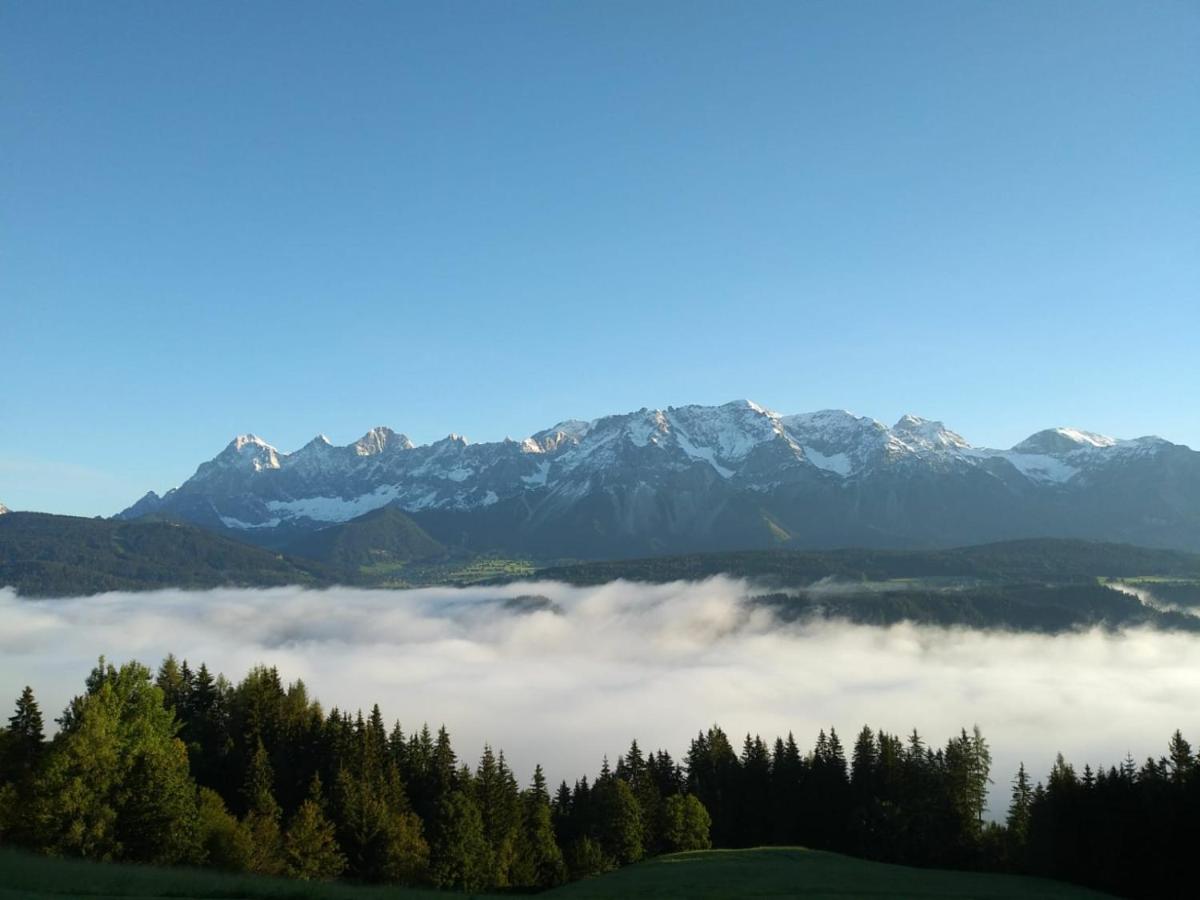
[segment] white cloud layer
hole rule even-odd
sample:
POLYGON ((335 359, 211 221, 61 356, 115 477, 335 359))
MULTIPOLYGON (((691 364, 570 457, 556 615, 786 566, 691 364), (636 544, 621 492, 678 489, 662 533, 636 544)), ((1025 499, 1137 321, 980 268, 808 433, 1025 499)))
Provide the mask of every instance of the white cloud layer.
POLYGON ((716 720, 738 741, 747 730, 770 739, 791 729, 806 749, 821 727, 836 726, 848 748, 862 723, 905 735, 914 726, 935 743, 977 722, 991 742, 995 764, 992 808, 1002 813, 1012 775, 1022 758, 1036 774, 1045 773, 1059 749, 1078 765, 1119 762, 1128 750, 1138 759, 1161 754, 1172 729, 1194 730, 1200 692, 1200 636, 1142 630, 1045 636, 899 625, 885 628, 826 622, 786 625, 748 602, 745 582, 716 577, 702 582, 647 585, 619 582, 584 589, 553 583, 398 591, 271 589, 115 593, 85 598, 19 599, 11 589, 0 589, 0 697, 7 704, 26 683, 33 685, 49 720, 76 694, 99 653, 118 663, 134 657, 154 668, 169 651, 237 680, 255 663, 276 665, 286 681, 301 677, 326 707, 366 708, 378 700, 388 721, 399 719, 407 731, 425 722, 448 725, 459 753, 473 762, 485 740, 504 749, 522 779, 541 761, 552 781, 595 772, 603 753, 614 759, 635 736, 644 749, 663 747, 681 759, 690 738, 716 720), (549 599, 546 609, 506 602, 525 594, 549 599))

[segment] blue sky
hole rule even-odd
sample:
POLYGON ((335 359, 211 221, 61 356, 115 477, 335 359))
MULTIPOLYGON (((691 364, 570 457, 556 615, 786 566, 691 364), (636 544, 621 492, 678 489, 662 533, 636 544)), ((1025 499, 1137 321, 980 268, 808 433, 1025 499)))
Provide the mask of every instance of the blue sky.
POLYGON ((0 500, 13 507, 93 515, 114 513, 144 492, 174 486, 239 432, 254 431, 288 451, 322 431, 341 444, 385 423, 421 442, 456 431, 478 441, 520 436, 560 420, 639 408, 748 397, 785 413, 840 406, 890 422, 909 411, 944 420, 974 443, 1006 447, 1043 426, 1069 424, 1124 436, 1152 433, 1200 447, 1200 6, 1188 2, 688 3, 6 3, 0 11, 0 342, 0 500))

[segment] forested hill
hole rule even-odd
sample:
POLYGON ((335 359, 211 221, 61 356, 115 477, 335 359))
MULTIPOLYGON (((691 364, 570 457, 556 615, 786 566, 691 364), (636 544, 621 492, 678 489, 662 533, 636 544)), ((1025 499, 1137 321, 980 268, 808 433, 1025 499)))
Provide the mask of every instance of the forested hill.
POLYGON ((907 551, 852 549, 815 552, 779 550, 707 553, 579 563, 539 569, 537 577, 582 585, 604 583, 620 578, 648 582, 700 579, 720 574, 770 580, 781 585, 806 585, 825 577, 862 580, 950 577, 1009 583, 1056 584, 1144 576, 1200 579, 1200 555, 1178 551, 1153 549, 1121 544, 1063 539, 1030 539, 943 550, 907 551))
MULTIPOLYGON (((667 853, 780 845, 834 851, 906 866, 1021 873, 1065 879, 1134 897, 1189 897, 1200 797, 1200 760, 1179 730, 1162 744, 1167 755, 1138 764, 1133 758, 1078 770, 1060 754, 1044 782, 1036 783, 1022 763, 1015 772, 993 770, 990 744, 977 726, 935 743, 913 729, 906 736, 864 726, 846 742, 832 725, 813 736, 730 734, 714 723, 677 755, 633 741, 611 764, 605 755, 597 774, 549 784, 539 765, 523 777, 511 769, 502 750, 485 744, 474 768, 445 728, 389 726, 378 704, 365 713, 321 707, 301 681, 286 683, 277 668, 255 667, 238 683, 168 656, 155 674, 137 661, 117 667, 101 659, 62 715, 58 733, 47 742, 43 714, 31 686, 20 692, 7 728, 0 728, 0 842, 48 855, 158 865, 178 864, 310 880, 334 879, 516 895, 578 881, 564 897, 775 896, 752 871, 767 861, 747 859, 741 874, 726 872, 721 891, 690 892, 688 866, 660 872, 654 891, 621 890, 640 881, 637 868, 597 891, 591 877, 667 853), (1011 782, 1011 803, 986 822, 988 786, 995 781, 1011 782)), ((846 869, 809 894, 795 871, 788 896, 998 897, 1016 894, 979 880, 928 880, 907 868, 868 886, 846 869)), ((1064 896, 1047 885, 1026 883, 1018 896, 1064 896)), ((318 894, 279 885, 272 897, 314 897, 318 894)), ((248 896, 248 892, 212 890, 202 896, 248 896)), ((159 889, 153 896, 184 896, 183 892, 159 889)), ((344 896, 337 885, 319 896, 344 896)), ((1037 772, 1051 760, 1030 760, 1037 772)))
POLYGON ((143 590, 168 587, 199 588, 226 586, 324 585, 331 579, 316 562, 295 559, 231 540, 193 526, 154 520, 125 521, 83 518, 36 513, 14 512, 0 517, 0 587, 12 586, 23 596, 83 595, 113 590, 143 590))

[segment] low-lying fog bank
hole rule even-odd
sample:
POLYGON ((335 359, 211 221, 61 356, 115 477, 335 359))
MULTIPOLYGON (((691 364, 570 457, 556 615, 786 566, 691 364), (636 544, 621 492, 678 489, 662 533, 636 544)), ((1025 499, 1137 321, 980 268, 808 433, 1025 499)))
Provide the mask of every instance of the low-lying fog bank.
POLYGON ((769 739, 792 730, 803 748, 810 748, 820 727, 837 726, 848 751, 861 724, 905 734, 915 726, 934 744, 978 722, 993 749, 993 813, 1003 814, 1009 782, 1021 758, 1040 777, 1060 750, 1080 767, 1161 754, 1173 729, 1193 730, 1200 693, 1200 636, 1144 630, 1046 636, 910 626, 879 628, 830 622, 784 625, 765 609, 748 603, 746 583, 719 577, 702 582, 649 585, 620 582, 585 589, 547 582, 488 587, 385 591, 300 589, 175 591, 39 600, 18 599, 11 589, 0 589, 0 699, 7 707, 25 684, 33 685, 49 722, 76 692, 100 653, 117 663, 134 657, 154 668, 169 651, 237 680, 255 663, 277 665, 284 680, 303 679, 323 705, 354 709, 379 701, 388 722, 446 724, 459 750, 472 761, 485 741, 503 748, 523 781, 539 760, 552 781, 597 771, 603 754, 613 760, 635 736, 643 748, 663 747, 681 759, 690 738, 715 720, 736 739, 751 730, 769 739))

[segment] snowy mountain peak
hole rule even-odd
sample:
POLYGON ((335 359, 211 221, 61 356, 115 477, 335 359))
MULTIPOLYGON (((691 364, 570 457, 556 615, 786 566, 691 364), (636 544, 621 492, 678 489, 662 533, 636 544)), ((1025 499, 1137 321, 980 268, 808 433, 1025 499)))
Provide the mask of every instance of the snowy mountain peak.
POLYGON ((414 446, 407 436, 397 433, 384 425, 371 429, 353 445, 355 452, 358 456, 371 456, 380 454, 386 450, 399 449, 412 449, 414 446))
POLYGON ((1077 443, 1089 445, 1095 447, 1107 447, 1114 446, 1118 441, 1114 438, 1107 436, 1072 428, 1057 428, 1056 431, 1063 436, 1077 443))
POLYGON ((967 441, 956 433, 946 428, 942 422, 923 418, 910 414, 904 414, 891 430, 907 442, 923 449, 956 448, 963 449, 971 447, 967 441))
POLYGON ((278 453, 275 448, 254 434, 250 433, 236 436, 215 461, 240 467, 244 466, 259 471, 265 469, 279 469, 278 453))
POLYGON ((1108 448, 1120 443, 1115 439, 1107 436, 1072 428, 1057 427, 1037 432, 1013 447, 1012 452, 1050 455, 1068 453, 1087 448, 1108 448))
POLYGON ((889 430, 880 422, 869 417, 859 416, 845 410, 828 409, 815 412, 783 416, 780 421, 784 427, 802 443, 829 444, 847 445, 878 442, 889 430))
POLYGON ((251 433, 237 435, 226 448, 240 452, 247 448, 258 448, 266 450, 275 450, 272 446, 256 435, 251 433))
POLYGON ((590 431, 593 424, 582 420, 566 420, 560 422, 548 429, 533 434, 530 439, 545 452, 552 452, 567 444, 577 444, 590 431))
MULTIPOLYGON (((834 527, 837 541, 873 540, 872 535, 930 515, 928 528, 941 527, 943 503, 963 502, 956 515, 973 516, 978 504, 998 504, 1014 522, 1035 514, 1004 505, 1026 503, 1040 490, 1052 499, 1130 478, 1175 472, 1166 461, 1200 457, 1157 438, 1119 441, 1075 429, 1048 429, 1005 451, 974 447, 939 421, 906 414, 892 426, 836 408, 784 417, 746 399, 713 406, 691 405, 626 412, 589 421, 567 420, 524 439, 471 444, 456 433, 420 447, 385 427, 373 428, 355 443, 336 447, 321 435, 293 453, 281 453, 254 434, 240 435, 185 483, 161 496, 150 493, 121 514, 130 518, 154 513, 260 536, 310 531, 390 505, 413 515, 446 514, 445 528, 474 529, 467 515, 488 508, 486 540, 502 540, 509 529, 529 528, 566 555, 619 549, 621 535, 653 538, 677 528, 746 528, 730 540, 736 546, 755 546, 760 508, 769 519, 770 542, 784 532, 818 537, 834 527), (601 523, 574 543, 555 544, 558 529, 572 522, 601 523)), ((1161 520, 1166 513, 1157 508, 1137 513, 1142 523, 1161 520)), ((954 529, 953 540, 967 539, 954 529)))
POLYGON ((319 433, 302 448, 300 452, 309 451, 316 451, 318 452, 326 450, 333 446, 328 437, 322 433, 319 433))
POLYGON ((722 405, 721 409, 742 409, 751 411, 760 414, 774 416, 775 414, 751 400, 742 398, 730 401, 722 405))

